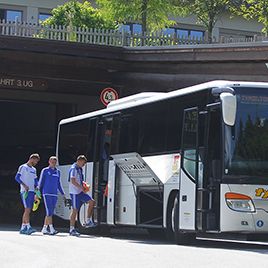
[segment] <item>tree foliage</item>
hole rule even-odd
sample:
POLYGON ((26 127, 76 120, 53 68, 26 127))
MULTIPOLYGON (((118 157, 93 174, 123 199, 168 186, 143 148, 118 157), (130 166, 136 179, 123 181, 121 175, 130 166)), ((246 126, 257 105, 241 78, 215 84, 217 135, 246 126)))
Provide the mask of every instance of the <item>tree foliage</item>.
POLYGON ((237 0, 237 4, 233 6, 233 10, 236 14, 241 15, 245 18, 248 19, 254 19, 263 24, 263 26, 264 26, 262 30, 266 35, 267 37, 268 33, 268 1, 266 0, 237 0))
POLYGON ((182 15, 184 10, 178 5, 173 5, 171 0, 112 0, 97 0, 97 2, 105 16, 109 17, 115 20, 119 23, 137 22, 141 24, 143 32, 150 31, 160 30, 167 27, 174 25, 175 21, 171 20, 169 16, 181 14, 182 15))
POLYGON ((212 32, 215 25, 218 20, 222 14, 222 13, 227 11, 229 6, 230 0, 185 0, 181 1, 179 0, 175 0, 172 2, 176 5, 178 5, 182 6, 189 16, 190 14, 195 15, 197 18, 197 22, 205 27, 208 32, 208 36, 209 42, 212 42, 212 32))
POLYGON ((73 0, 57 7, 52 10, 52 16, 45 21, 43 25, 52 25, 71 26, 80 27, 104 29, 114 29, 116 26, 115 22, 108 17, 103 16, 103 15, 99 10, 92 7, 88 1, 81 3, 77 1, 73 0))

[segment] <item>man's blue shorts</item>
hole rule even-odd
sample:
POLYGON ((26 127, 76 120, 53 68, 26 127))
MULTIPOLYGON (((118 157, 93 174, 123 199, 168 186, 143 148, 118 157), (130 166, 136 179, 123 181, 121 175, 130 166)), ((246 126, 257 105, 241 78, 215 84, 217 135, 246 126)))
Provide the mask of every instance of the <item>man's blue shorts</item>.
POLYGON ((21 195, 22 202, 24 206, 24 208, 28 208, 32 209, 33 206, 35 193, 31 191, 28 191, 28 194, 25 200, 25 192, 21 192, 20 196, 21 195))
POLYGON ((43 195, 44 203, 46 211, 46 216, 53 216, 55 208, 57 201, 57 196, 47 195, 43 195))
POLYGON ((72 201, 72 205, 73 209, 77 209, 79 210, 82 205, 83 204, 89 202, 91 200, 93 200, 92 197, 87 194, 83 192, 82 192, 78 194, 70 194, 71 199, 72 201))

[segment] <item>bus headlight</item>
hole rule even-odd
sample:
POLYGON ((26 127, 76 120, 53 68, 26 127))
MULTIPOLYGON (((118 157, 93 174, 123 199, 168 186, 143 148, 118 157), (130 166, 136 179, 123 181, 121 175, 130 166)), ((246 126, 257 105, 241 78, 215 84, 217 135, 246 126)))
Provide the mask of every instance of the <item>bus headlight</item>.
POLYGON ((237 193, 234 193, 230 192, 225 194, 225 198, 227 206, 231 209, 235 211, 244 212, 255 212, 255 207, 252 200, 249 196, 237 193))

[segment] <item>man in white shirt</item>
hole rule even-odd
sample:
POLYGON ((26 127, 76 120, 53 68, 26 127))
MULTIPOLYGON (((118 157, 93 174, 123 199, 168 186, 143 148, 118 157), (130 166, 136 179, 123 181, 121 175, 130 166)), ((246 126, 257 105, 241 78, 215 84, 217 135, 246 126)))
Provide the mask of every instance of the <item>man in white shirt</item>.
POLYGON ((86 194, 84 191, 83 184, 84 180, 82 167, 87 163, 87 158, 83 155, 79 155, 76 162, 72 165, 70 170, 69 173, 69 191, 72 202, 72 212, 70 216, 70 235, 73 236, 79 236, 80 234, 75 229, 75 222, 78 212, 83 203, 88 203, 87 220, 85 227, 95 227, 95 225, 92 219, 93 210, 95 203, 95 202, 90 195, 86 194))
POLYGON ((20 166, 16 175, 15 179, 20 185, 20 193, 23 205, 24 205, 24 211, 22 219, 22 223, 21 227, 20 234, 25 234, 29 235, 35 232, 36 230, 31 227, 30 222, 30 213, 32 209, 34 201, 36 188, 38 185, 38 181, 35 167, 40 160, 40 155, 35 153, 30 156, 28 162, 20 166))

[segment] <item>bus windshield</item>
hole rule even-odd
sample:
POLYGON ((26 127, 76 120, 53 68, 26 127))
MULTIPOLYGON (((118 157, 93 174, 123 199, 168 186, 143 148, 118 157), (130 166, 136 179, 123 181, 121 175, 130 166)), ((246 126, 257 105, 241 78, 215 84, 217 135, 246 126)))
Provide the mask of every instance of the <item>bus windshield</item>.
POLYGON ((268 179, 268 88, 235 88, 237 99, 237 112, 235 126, 233 127, 225 126, 225 176, 232 175, 236 177, 245 178, 257 178, 268 179))

